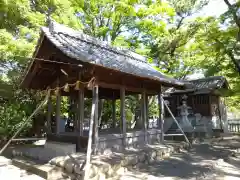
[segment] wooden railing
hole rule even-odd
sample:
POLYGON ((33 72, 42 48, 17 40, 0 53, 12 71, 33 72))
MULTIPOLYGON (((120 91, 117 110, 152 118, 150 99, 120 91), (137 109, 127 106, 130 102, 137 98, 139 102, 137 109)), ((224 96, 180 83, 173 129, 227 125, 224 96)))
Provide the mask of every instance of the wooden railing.
POLYGON ((228 123, 228 129, 230 132, 239 133, 240 133, 240 119, 236 120, 229 120, 228 123))

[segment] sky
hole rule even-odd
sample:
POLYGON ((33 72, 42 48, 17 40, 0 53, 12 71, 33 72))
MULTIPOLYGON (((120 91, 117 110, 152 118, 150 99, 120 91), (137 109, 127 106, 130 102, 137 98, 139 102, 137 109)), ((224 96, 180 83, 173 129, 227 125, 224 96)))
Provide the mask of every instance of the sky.
MULTIPOLYGON (((227 7, 224 1, 225 0, 210 0, 208 5, 203 8, 202 10, 199 14, 199 15, 204 16, 218 16, 225 12, 226 10, 227 12, 227 7)), ((230 0, 230 2, 234 2, 232 1, 230 0)))
MULTIPOLYGON (((196 16, 214 16, 218 17, 219 16, 223 13, 227 11, 227 7, 224 1, 225 0, 210 0, 208 5, 205 6, 200 12, 195 15, 196 16)), ((205 76, 201 73, 196 73, 187 77, 189 78, 187 79, 193 79, 202 78, 205 76)), ((235 2, 233 1, 229 0, 231 1, 229 2, 235 2)))

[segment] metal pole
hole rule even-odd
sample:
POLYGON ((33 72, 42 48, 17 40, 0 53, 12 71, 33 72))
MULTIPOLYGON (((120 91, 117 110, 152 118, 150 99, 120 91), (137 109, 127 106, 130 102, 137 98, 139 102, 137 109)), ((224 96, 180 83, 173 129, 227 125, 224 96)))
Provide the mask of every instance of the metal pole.
POLYGON ((172 113, 170 109, 164 100, 162 96, 160 96, 161 99, 169 112, 172 117, 179 128, 185 139, 190 146, 190 142, 184 132, 176 119, 172 113))
POLYGON ((89 178, 90 163, 91 159, 92 147, 92 140, 94 124, 94 118, 96 106, 96 92, 95 87, 93 87, 92 102, 91 116, 90 121, 89 133, 88 140, 87 152, 86 161, 85 169, 84 174, 84 180, 88 180, 89 178))
POLYGON ((98 85, 95 85, 94 90, 95 88, 95 102, 96 100, 95 104, 94 119, 94 125, 95 123, 94 130, 94 145, 95 143, 94 150, 94 154, 96 154, 98 149, 98 141, 99 137, 98 132, 99 127, 98 120, 98 111, 99 95, 99 89, 98 85))

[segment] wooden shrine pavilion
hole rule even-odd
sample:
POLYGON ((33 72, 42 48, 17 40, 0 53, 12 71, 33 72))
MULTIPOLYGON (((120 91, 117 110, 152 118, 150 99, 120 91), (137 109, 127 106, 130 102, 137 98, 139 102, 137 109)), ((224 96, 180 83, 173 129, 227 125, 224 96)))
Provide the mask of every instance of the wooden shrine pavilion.
POLYGON ((127 50, 113 47, 107 43, 52 21, 51 20, 48 27, 42 27, 40 38, 31 62, 25 74, 22 84, 22 88, 41 90, 49 88, 54 88, 57 90, 50 99, 48 105, 47 125, 48 129, 47 137, 47 141, 55 141, 66 142, 76 144, 78 150, 86 147, 88 137, 92 135, 89 129, 89 134, 84 134, 83 130, 84 112, 84 100, 87 98, 92 98, 92 102, 95 106, 94 113, 93 143, 96 149, 112 148, 115 144, 125 146, 131 144, 134 136, 141 136, 145 142, 154 137, 159 138, 161 132, 161 122, 159 122, 159 127, 152 135, 147 128, 147 96, 160 95, 162 86, 181 88, 185 88, 185 83, 168 77, 156 70, 147 62, 147 58, 127 50), (99 99, 108 99, 113 101, 113 113, 112 118, 114 123, 116 118, 115 107, 116 98, 121 100, 121 118, 120 133, 116 135, 102 134, 98 127, 98 103, 99 99), (125 95, 142 94, 142 111, 141 115, 142 131, 138 134, 129 133, 126 125, 125 110, 125 95), (61 100, 64 95, 75 101, 76 108, 74 120, 75 127, 73 132, 61 132, 60 124, 61 114, 61 100), (55 128, 51 129, 52 117, 53 112, 55 115, 55 128), (56 98, 56 109, 51 108, 52 100, 56 98), (68 91, 58 87, 63 87, 69 85, 68 91))
MULTIPOLYGON (((205 131, 222 131, 228 127, 224 127, 227 122, 226 109, 225 100, 224 98, 229 90, 229 86, 227 81, 224 77, 220 76, 209 77, 205 78, 188 81, 188 82, 193 87, 182 90, 178 90, 174 88, 170 88, 164 95, 164 99, 168 101, 170 109, 176 118, 180 120, 180 113, 179 108, 182 104, 183 99, 189 108, 189 119, 194 127, 197 126, 196 115, 201 117, 203 122, 208 130, 205 131)), ((165 113, 166 119, 171 118, 169 113, 166 110, 165 113)), ((173 131, 174 127, 177 128, 173 123, 171 131, 173 131)))

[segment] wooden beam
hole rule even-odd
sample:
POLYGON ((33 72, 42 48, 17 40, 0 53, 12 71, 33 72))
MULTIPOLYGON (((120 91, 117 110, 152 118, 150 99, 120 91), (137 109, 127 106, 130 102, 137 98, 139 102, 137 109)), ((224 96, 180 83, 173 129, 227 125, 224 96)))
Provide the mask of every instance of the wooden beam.
POLYGON ((62 82, 67 80, 68 77, 62 73, 60 69, 57 69, 55 73, 56 73, 57 78, 51 85, 50 83, 50 87, 53 87, 54 88, 58 86, 61 86, 65 84, 65 81, 63 84, 62 82))
POLYGON ((209 95, 209 105, 208 110, 210 115, 212 116, 212 95, 209 95))
POLYGON ((116 101, 114 98, 112 101, 112 127, 115 128, 116 126, 116 101))
POLYGON ((80 137, 81 136, 83 135, 83 131, 84 115, 84 89, 82 88, 81 87, 78 93, 79 102, 78 103, 78 114, 79 114, 78 118, 79 116, 78 121, 78 125, 80 137))
POLYGON ((160 92, 159 91, 158 97, 159 113, 158 128, 160 128, 161 132, 161 134, 160 141, 163 142, 164 140, 164 131, 163 127, 164 115, 164 103, 163 98, 160 97, 162 97, 162 93, 160 92))
POLYGON ((77 106, 78 108, 77 100, 76 96, 73 95, 69 97, 73 98, 72 99, 72 113, 73 117, 72 121, 73 119, 74 128, 74 132, 78 132, 79 128, 78 130, 78 110, 77 106))
POLYGON ((147 142, 147 116, 146 118, 147 112, 147 104, 146 106, 147 100, 146 92, 145 89, 142 93, 142 119, 143 117, 142 122, 144 133, 144 138, 146 144, 147 142))
POLYGON ((60 118, 61 114, 61 96, 60 91, 59 91, 56 96, 56 134, 59 134, 60 132, 60 120, 61 116, 60 118))
POLYGON ((52 112, 52 99, 50 95, 48 101, 47 117, 47 132, 50 133, 51 133, 51 126, 52 112))
MULTIPOLYGON (((162 97, 161 100, 161 111, 160 122, 161 136, 161 142, 165 141, 164 140, 164 125, 163 127, 164 123, 164 117, 165 111, 164 106, 165 108, 164 103, 164 101, 162 97)), ((162 93, 161 94, 162 96, 162 93)))
POLYGON ((35 75, 39 69, 40 65, 39 62, 38 62, 34 60, 33 59, 33 63, 31 65, 33 69, 32 72, 29 73, 29 76, 26 83, 26 86, 29 86, 31 83, 35 75))
POLYGON ((141 115, 140 120, 138 126, 138 128, 144 129, 144 109, 143 111, 144 107, 143 93, 141 93, 140 99, 141 97, 140 102, 140 117, 141 115))
POLYGON ((99 129, 98 122, 98 109, 99 93, 99 89, 98 85, 95 85, 93 89, 95 98, 94 98, 96 102, 96 103, 95 107, 96 105, 94 116, 94 141, 95 147, 94 151, 96 155, 98 148, 98 127, 99 129))
POLYGON ((125 89, 123 86, 120 90, 121 108, 120 106, 121 121, 122 127, 123 143, 124 148, 126 145, 126 123, 125 108, 125 89))
MULTIPOLYGON (((123 88, 123 85, 117 84, 111 84, 99 81, 98 82, 99 87, 101 87, 111 89, 119 89, 123 88)), ((142 88, 137 88, 128 86, 124 86, 125 91, 136 92, 140 93, 143 92, 144 89, 142 88)), ((151 90, 147 90, 146 93, 149 94, 157 94, 157 90, 155 91, 151 90)))
POLYGON ((149 97, 150 96, 146 95, 146 101, 147 99, 146 106, 146 116, 147 130, 149 127, 149 97))

